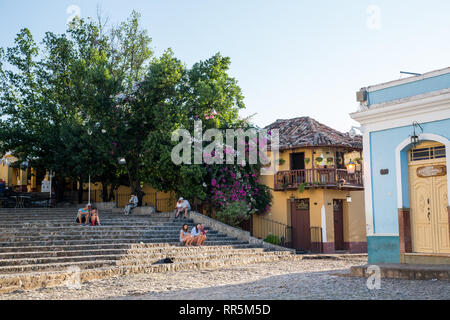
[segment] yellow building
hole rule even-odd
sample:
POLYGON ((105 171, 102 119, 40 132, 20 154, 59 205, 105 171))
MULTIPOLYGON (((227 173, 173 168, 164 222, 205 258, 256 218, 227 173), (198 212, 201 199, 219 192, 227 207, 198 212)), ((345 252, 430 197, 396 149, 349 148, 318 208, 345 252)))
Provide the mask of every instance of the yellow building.
POLYGON ((34 188, 36 188, 36 176, 34 170, 23 164, 19 167, 14 166, 18 160, 18 159, 11 154, 7 153, 0 158, 0 181, 4 182, 6 187, 19 191, 30 192, 34 188))
POLYGON ((303 117, 286 120, 278 120, 266 128, 267 130, 279 129, 280 148, 276 175, 261 175, 261 182, 271 188, 273 196, 271 211, 264 216, 253 216, 252 227, 254 236, 264 238, 269 234, 274 234, 298 250, 330 253, 344 251, 354 253, 367 251, 361 157, 362 141, 360 135, 352 138, 347 134, 343 134, 308 117, 303 117))

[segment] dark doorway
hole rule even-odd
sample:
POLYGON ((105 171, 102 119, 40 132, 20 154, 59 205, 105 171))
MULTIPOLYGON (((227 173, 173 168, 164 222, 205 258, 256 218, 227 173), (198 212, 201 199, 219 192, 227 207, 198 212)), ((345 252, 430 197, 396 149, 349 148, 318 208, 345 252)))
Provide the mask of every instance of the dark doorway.
POLYGON ((344 158, 345 158, 344 153, 345 152, 336 152, 336 165, 337 169, 346 169, 344 158))
POLYGON ((304 170, 305 168, 305 156, 304 152, 300 152, 302 153, 291 153, 290 164, 290 169, 293 170, 304 170))
POLYGON ((309 251, 311 247, 310 220, 309 199, 296 199, 291 205, 291 218, 293 245, 294 249, 299 250, 305 251, 309 251))
POLYGON ((334 199, 333 202, 334 224, 335 251, 336 250, 345 250, 344 238, 343 223, 343 200, 338 200, 334 199))

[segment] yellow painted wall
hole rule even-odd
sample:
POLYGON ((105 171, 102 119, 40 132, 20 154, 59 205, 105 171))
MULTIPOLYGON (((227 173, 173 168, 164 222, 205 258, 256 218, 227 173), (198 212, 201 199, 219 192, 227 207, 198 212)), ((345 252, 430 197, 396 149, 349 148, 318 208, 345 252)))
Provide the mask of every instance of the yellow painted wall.
POLYGON ((334 242, 334 226, 333 199, 343 199, 344 237, 344 242, 362 242, 366 241, 366 231, 365 224, 366 226, 364 206, 364 191, 348 191, 327 189, 324 193, 327 229, 327 242, 334 242), (348 203, 347 200, 347 195, 351 195, 352 202, 348 203))
MULTIPOLYGON (((156 193, 158 204, 158 211, 171 211, 175 208, 176 204, 176 198, 174 192, 161 192, 148 185, 144 185, 142 189, 145 194, 143 200, 144 207, 146 203, 150 204, 154 204, 154 197, 156 193)), ((118 187, 117 193, 119 196, 117 203, 119 207, 124 207, 129 201, 131 192, 131 188, 123 185, 118 187)), ((97 194, 97 199, 101 199, 102 191, 102 183, 91 183, 91 198, 93 199, 95 194, 97 194)), ((84 190, 88 190, 89 184, 84 182, 83 187, 84 190)), ((85 200, 87 201, 87 196, 84 196, 85 200)))
MULTIPOLYGON (((290 199, 292 194, 297 199, 310 198, 310 227, 322 227, 321 219, 322 215, 322 206, 325 210, 327 235, 327 242, 334 242, 334 224, 333 199, 344 199, 344 242, 362 242, 366 241, 366 235, 364 207, 364 191, 349 191, 334 189, 308 189, 301 193, 296 190, 278 191, 273 191, 274 183, 274 175, 264 175, 260 177, 260 181, 272 189, 273 200, 270 213, 261 217, 287 225, 291 225, 290 208, 290 199), (352 198, 352 203, 347 203, 346 198, 350 194, 352 198)), ((290 154, 294 152, 305 152, 305 158, 310 158, 311 160, 308 164, 304 164, 306 169, 312 168, 312 160, 320 156, 324 158, 322 164, 326 164, 326 158, 335 156, 335 149, 331 148, 315 148, 314 158, 310 148, 298 148, 293 150, 286 150, 280 153, 280 158, 286 161, 282 164, 277 166, 278 171, 290 170, 290 154)), ((255 237, 261 237, 264 232, 261 218, 255 216, 253 220, 253 229, 255 237)), ((345 154, 345 163, 360 157, 360 153, 356 151, 351 153, 345 154)), ((319 165, 314 162, 315 168, 319 165)), ((359 165, 356 169, 360 169, 359 165)))
MULTIPOLYGON (((1 179, 10 186, 25 185, 27 185, 28 181, 27 170, 22 170, 18 168, 14 168, 10 166, 9 167, 5 164, 0 164, 0 179, 1 179), (8 178, 8 170, 9 172, 9 181, 8 178)), ((3 158, 8 158, 11 163, 17 162, 17 158, 11 155, 4 155, 3 158)))

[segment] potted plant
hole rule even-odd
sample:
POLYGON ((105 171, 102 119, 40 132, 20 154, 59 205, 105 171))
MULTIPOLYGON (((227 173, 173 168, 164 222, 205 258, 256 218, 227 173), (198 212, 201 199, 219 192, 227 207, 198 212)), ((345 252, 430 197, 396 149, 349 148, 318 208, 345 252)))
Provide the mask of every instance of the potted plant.
POLYGON ((305 158, 304 160, 306 165, 310 163, 310 158, 305 158))
POLYGON ((327 160, 327 164, 333 164, 334 158, 330 157, 328 157, 327 160))
POLYGON ((278 160, 278 164, 280 165, 282 165, 287 161, 281 158, 279 159, 278 160))
POLYGON ((318 164, 322 163, 323 159, 322 157, 316 157, 315 159, 318 164))
POLYGON ((306 183, 301 183, 298 188, 298 192, 301 193, 303 193, 305 191, 306 183))

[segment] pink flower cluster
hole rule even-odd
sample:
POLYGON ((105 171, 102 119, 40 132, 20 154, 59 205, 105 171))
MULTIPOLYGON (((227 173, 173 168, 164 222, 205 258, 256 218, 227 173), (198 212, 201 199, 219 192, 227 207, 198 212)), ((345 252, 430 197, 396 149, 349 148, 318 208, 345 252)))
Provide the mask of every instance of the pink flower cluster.
POLYGON ((218 114, 215 110, 211 110, 213 111, 207 112, 205 113, 204 116, 205 119, 208 120, 214 119, 218 114))

